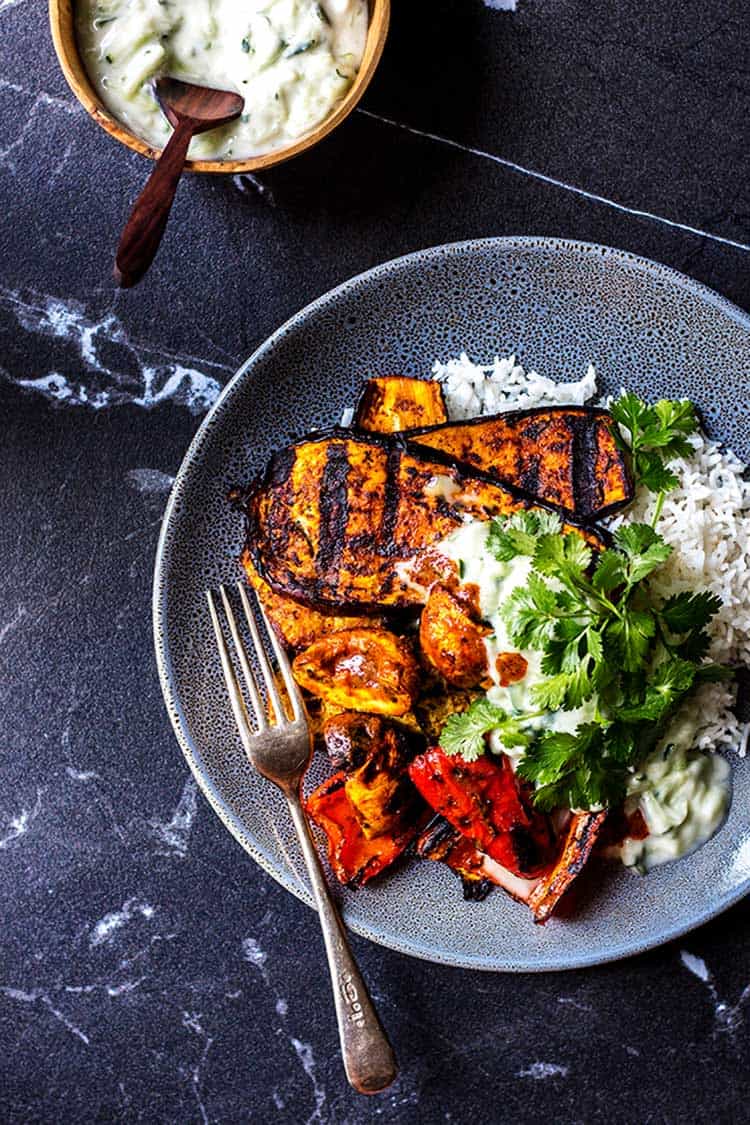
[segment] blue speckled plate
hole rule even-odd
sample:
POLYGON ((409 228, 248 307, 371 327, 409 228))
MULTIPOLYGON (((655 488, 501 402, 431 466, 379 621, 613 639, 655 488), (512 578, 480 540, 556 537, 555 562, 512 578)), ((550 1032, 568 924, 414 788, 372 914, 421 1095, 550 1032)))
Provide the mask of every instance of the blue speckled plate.
MULTIPOLYGON (((719 296, 670 269, 610 248, 549 239, 520 237, 474 241, 434 248, 382 265, 327 293, 284 325, 243 365, 202 425, 180 469, 164 521, 156 565, 154 603, 156 650, 164 695, 178 740, 203 791, 236 840, 279 882, 310 905, 301 856, 281 797, 246 764, 230 715, 205 605, 204 589, 236 580, 242 521, 226 504, 228 488, 257 474, 273 449, 312 428, 336 422, 367 376, 397 372, 424 376, 435 360, 466 352, 478 361, 515 352, 524 363, 553 378, 577 379, 592 361, 607 392, 625 385, 647 396, 688 396, 698 404, 713 435, 730 443, 741 457, 750 461, 750 317, 719 296)), ((342 896, 347 924, 358 933, 406 953, 453 965, 498 970, 552 970, 591 965, 619 958, 667 941, 722 911, 750 889, 750 763, 735 761, 732 811, 720 832, 696 854, 642 878, 622 869, 591 889, 573 918, 534 927, 528 912, 497 891, 483 904, 464 903, 457 879, 439 864, 413 863, 368 887, 342 896)))

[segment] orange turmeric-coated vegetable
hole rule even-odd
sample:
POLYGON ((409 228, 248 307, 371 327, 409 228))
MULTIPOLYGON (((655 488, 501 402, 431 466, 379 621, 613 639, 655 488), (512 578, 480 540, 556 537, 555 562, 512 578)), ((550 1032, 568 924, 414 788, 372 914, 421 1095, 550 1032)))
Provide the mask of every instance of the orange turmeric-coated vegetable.
POLYGON ((309 692, 345 709, 389 715, 404 715, 411 709, 419 688, 419 671, 417 663, 408 643, 387 630, 358 628, 335 633, 314 643, 296 657, 293 663, 293 673, 298 683, 309 692))
POLYGON ((447 416, 441 386, 438 382, 397 376, 387 376, 369 379, 359 400, 354 423, 355 427, 361 430, 386 433, 447 422, 447 416))
POLYGON ((355 810, 346 793, 344 772, 338 772, 316 789, 305 802, 306 812, 327 835, 330 866, 340 882, 349 885, 360 885, 377 875, 397 859, 417 833, 419 825, 415 822, 396 835, 384 834, 369 839, 363 831, 355 810))
POLYGON ((467 600, 440 583, 431 587, 428 599, 421 616, 419 636, 422 653, 432 666, 451 684, 460 688, 470 688, 480 684, 487 675, 487 654, 483 639, 491 630, 479 620, 476 611, 467 600))

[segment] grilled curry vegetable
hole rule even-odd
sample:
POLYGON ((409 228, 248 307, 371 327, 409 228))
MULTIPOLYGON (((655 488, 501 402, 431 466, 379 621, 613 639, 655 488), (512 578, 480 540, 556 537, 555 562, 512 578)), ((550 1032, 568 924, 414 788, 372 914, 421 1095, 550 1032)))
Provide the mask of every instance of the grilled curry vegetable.
POLYGON ((331 613, 324 614, 285 595, 277 593, 260 577, 249 553, 246 549, 241 556, 241 564, 250 583, 256 591, 268 618, 282 643, 289 649, 296 650, 307 647, 320 637, 347 629, 359 627, 370 627, 379 623, 379 619, 368 616, 345 616, 331 613))
POLYGON ((355 427, 360 430, 386 433, 439 424, 448 421, 441 385, 436 382, 399 376, 388 376, 369 379, 359 399, 354 421, 355 427))
POLYGON ((459 876, 462 882, 464 898, 468 901, 481 901, 486 898, 492 888, 492 882, 484 876, 482 869, 484 856, 440 814, 436 814, 421 832, 417 840, 415 850, 419 857, 444 863, 459 876))
POLYGON ((343 709, 390 715, 403 715, 410 711, 419 689, 419 668, 409 643, 384 629, 357 628, 342 631, 316 641, 294 659, 292 667, 295 679, 306 690, 343 709))
POLYGON ((423 806, 406 772, 409 763, 425 743, 412 730, 380 715, 346 712, 328 719, 324 725, 323 733, 326 749, 332 764, 346 773, 345 790, 363 832, 368 839, 387 833, 394 834, 402 832, 405 824, 415 821, 423 806))
POLYGON ((461 688, 471 688, 480 684, 488 676, 487 653, 483 640, 492 630, 482 622, 479 611, 462 592, 454 591, 437 582, 431 589, 420 619, 419 637, 422 654, 450 685, 461 688))
POLYGON ((306 812, 327 835, 330 866, 337 878, 344 884, 356 886, 364 883, 381 872, 398 858, 418 832, 418 822, 412 822, 395 835, 385 834, 370 838, 363 831, 355 809, 346 793, 346 775, 341 771, 336 773, 316 789, 305 802, 306 812))
POLYGON ((449 715, 466 711, 474 700, 482 695, 479 691, 446 687, 442 679, 430 685, 427 691, 423 691, 415 705, 415 716, 429 744, 437 744, 449 715))
MULTIPOLYGON (((447 562, 430 549, 469 517, 485 519, 531 507, 533 501, 509 485, 501 485, 484 474, 461 468, 436 451, 426 456, 413 453, 399 437, 382 435, 353 436, 347 431, 334 431, 330 436, 320 435, 276 453, 262 483, 246 496, 247 548, 259 573, 275 591, 313 606, 341 611, 420 605, 426 600, 426 588, 445 573, 447 562)), ((580 526, 577 530, 596 547, 602 547, 601 536, 580 526)))
POLYGON ((589 858, 607 816, 607 810, 598 812, 586 812, 574 813, 563 839, 560 854, 553 868, 541 878, 529 897, 528 903, 538 924, 547 921, 563 896, 581 872, 589 858))
POLYGON ((540 408, 491 416, 409 432, 408 440, 425 448, 440 450, 466 465, 486 472, 501 482, 519 487, 532 496, 556 505, 565 512, 584 519, 603 516, 629 503, 634 493, 632 476, 624 454, 619 447, 614 434, 615 422, 607 411, 595 408, 566 406, 540 408))
POLYGON ((483 757, 471 762, 447 755, 438 747, 433 747, 413 761, 409 768, 409 776, 427 803, 475 846, 514 874, 526 878, 541 873, 548 864, 553 853, 551 831, 546 817, 527 806, 509 760, 503 755, 499 760, 483 757))

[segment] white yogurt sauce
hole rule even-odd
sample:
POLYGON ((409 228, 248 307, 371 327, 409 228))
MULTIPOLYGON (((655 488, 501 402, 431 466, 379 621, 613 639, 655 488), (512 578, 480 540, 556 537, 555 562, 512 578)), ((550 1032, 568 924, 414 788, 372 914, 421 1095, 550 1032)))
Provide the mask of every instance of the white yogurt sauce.
POLYGON ((78 40, 91 81, 109 110, 143 140, 160 149, 172 131, 152 93, 152 79, 165 74, 207 86, 236 91, 246 100, 240 120, 193 139, 189 156, 204 159, 238 159, 282 148, 299 139, 328 117, 349 88, 361 63, 368 27, 368 0, 111 0, 78 0, 75 11, 78 40))
MULTIPOLYGON (((629 839, 612 851, 624 864, 644 871, 692 851, 713 836, 725 817, 730 795, 728 763, 720 756, 693 750, 695 731, 690 720, 678 715, 659 747, 635 772, 629 784, 626 812, 640 810, 651 833, 643 840, 629 839)), ((526 584, 531 568, 531 558, 521 555, 508 562, 498 561, 487 549, 488 522, 469 521, 437 546, 440 553, 458 564, 462 582, 478 587, 480 612, 494 632, 485 640, 488 656, 488 672, 495 682, 486 694, 491 701, 514 715, 534 710, 531 688, 545 678, 541 670, 541 654, 535 650, 520 650, 529 665, 522 681, 507 687, 501 687, 495 661, 501 651, 519 651, 510 639, 499 611, 515 588, 526 584)), ((575 710, 552 712, 530 722, 529 728, 571 731, 594 717, 596 703, 592 700, 575 710)), ((519 748, 509 750, 491 733, 490 746, 495 753, 506 753, 515 766, 524 752, 519 748)))
MULTIPOLYGON (((488 673, 495 683, 487 692, 489 700, 512 714, 528 713, 537 710, 530 695, 533 687, 546 678, 541 670, 542 655, 538 650, 520 649, 511 641, 501 614, 502 607, 516 588, 525 586, 531 569, 531 559, 527 556, 519 556, 507 562, 498 561, 486 548, 489 523, 472 519, 438 544, 437 551, 458 564, 462 582, 475 585, 479 592, 479 606, 482 616, 493 630, 485 640, 488 660, 488 673), (508 686, 502 687, 496 664, 497 657, 501 652, 520 652, 529 666, 522 680, 508 686)), ((550 729, 558 731, 574 731, 578 725, 592 719, 596 705, 591 701, 574 710, 550 712, 530 721, 528 725, 531 729, 550 729)), ((509 753, 504 747, 492 745, 492 734, 490 740, 493 750, 509 753)))
POLYGON ((637 770, 628 786, 627 813, 639 809, 649 829, 649 835, 640 840, 627 838, 617 850, 622 862, 643 872, 693 851, 713 836, 725 818, 730 796, 730 765, 719 755, 671 744, 653 753, 637 770))

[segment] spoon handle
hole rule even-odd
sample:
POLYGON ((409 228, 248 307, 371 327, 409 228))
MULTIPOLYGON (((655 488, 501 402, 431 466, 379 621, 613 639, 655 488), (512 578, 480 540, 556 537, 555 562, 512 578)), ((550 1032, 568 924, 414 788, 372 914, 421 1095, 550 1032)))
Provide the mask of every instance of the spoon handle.
POLYGON ((115 280, 123 289, 135 285, 144 275, 154 259, 164 232, 195 127, 193 119, 187 117, 180 120, 168 143, 162 152, 144 188, 135 203, 118 245, 114 269, 115 280))

